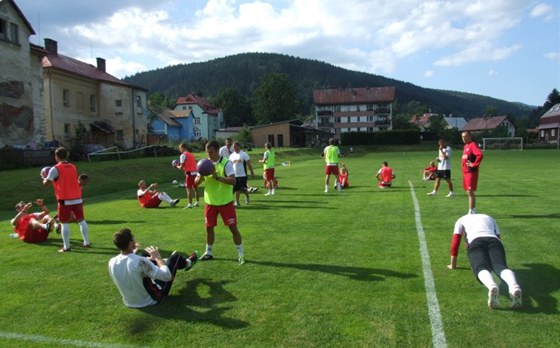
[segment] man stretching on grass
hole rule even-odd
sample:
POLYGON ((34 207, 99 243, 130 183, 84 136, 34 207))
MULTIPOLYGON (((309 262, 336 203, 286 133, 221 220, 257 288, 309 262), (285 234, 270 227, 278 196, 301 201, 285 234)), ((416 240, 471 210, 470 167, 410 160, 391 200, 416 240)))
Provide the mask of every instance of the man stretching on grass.
POLYGON ((492 276, 491 272, 494 271, 501 279, 507 283, 509 289, 511 301, 510 308, 519 308, 522 304, 522 292, 514 274, 507 266, 505 251, 500 239, 500 232, 495 220, 489 216, 484 214, 467 214, 458 219, 455 224, 451 249, 451 262, 448 268, 454 270, 457 266, 457 259, 458 251, 462 236, 465 236, 467 244, 467 254, 470 262, 471 268, 477 280, 488 288, 488 307, 492 309, 499 307, 499 289, 492 276))
POLYGON ((124 303, 127 307, 136 308, 141 308, 164 302, 169 293, 178 268, 188 270, 197 262, 197 252, 193 252, 188 260, 175 251, 165 261, 161 256, 157 247, 151 246, 145 248, 146 255, 140 256, 135 253, 138 246, 130 229, 124 228, 114 234, 113 241, 121 253, 109 260, 109 272, 122 297, 124 303))

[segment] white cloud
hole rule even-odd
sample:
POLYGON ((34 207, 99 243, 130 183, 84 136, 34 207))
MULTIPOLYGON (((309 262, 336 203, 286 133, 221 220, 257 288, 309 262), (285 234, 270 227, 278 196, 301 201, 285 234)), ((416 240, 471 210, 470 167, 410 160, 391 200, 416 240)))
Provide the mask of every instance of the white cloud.
POLYGON ((559 61, 560 59, 560 53, 558 52, 549 52, 544 55, 545 58, 552 61, 559 61))
POLYGON ((492 69, 488 71, 487 75, 489 76, 498 75, 498 72, 492 69))
POLYGON ((434 75, 434 71, 432 70, 428 70, 424 72, 424 77, 428 77, 428 78, 433 76, 434 75))
POLYGON ((538 4, 531 10, 530 15, 532 17, 539 17, 549 15, 553 10, 553 9, 550 5, 542 3, 541 3, 539 4, 538 4))

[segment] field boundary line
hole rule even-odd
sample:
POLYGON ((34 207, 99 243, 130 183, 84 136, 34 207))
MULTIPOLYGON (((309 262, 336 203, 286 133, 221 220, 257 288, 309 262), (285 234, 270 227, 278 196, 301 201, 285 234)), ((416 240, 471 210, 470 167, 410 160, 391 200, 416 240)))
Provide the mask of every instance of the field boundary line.
POLYGON ((421 219, 420 207, 416 195, 412 181, 409 179, 408 181, 414 206, 416 229, 418 237, 424 278, 424 282, 426 293, 428 310, 431 326, 433 347, 438 348, 443 348, 447 347, 446 339, 438 301, 433 276, 431 269, 431 264, 427 245, 424 231, 421 219))
POLYGON ((32 335, 22 334, 7 332, 0 332, 0 340, 7 340, 24 341, 38 343, 54 344, 62 346, 67 346, 101 348, 136 348, 140 346, 117 344, 102 343, 96 342, 91 342, 79 340, 67 339, 60 339, 37 335, 32 335))

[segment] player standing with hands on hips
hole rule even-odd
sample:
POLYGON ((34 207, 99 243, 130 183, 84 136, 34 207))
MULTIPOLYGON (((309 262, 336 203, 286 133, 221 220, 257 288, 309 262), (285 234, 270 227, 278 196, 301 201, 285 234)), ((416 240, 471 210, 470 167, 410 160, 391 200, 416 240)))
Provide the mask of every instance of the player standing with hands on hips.
POLYGON ((470 132, 466 131, 462 133, 462 139, 464 143, 464 148, 462 158, 463 184, 463 189, 467 192, 469 205, 469 213, 476 213, 476 200, 475 193, 477 186, 480 164, 483 158, 483 154, 478 146, 472 139, 470 132))
POLYGON ((204 261, 213 259, 213 246, 215 239, 215 233, 214 229, 217 224, 217 218, 219 214, 222 218, 224 225, 228 226, 232 234, 233 240, 238 253, 238 258, 239 264, 245 264, 245 259, 242 244, 242 238, 237 226, 237 222, 236 211, 233 202, 233 186, 236 182, 234 169, 232 163, 226 158, 219 156, 219 144, 215 141, 209 141, 206 145, 206 152, 208 157, 214 164, 211 173, 203 177, 199 167, 195 183, 198 186, 201 181, 205 180, 205 189, 204 193, 205 207, 206 245, 206 250, 200 260, 204 261))
POLYGON ((488 288, 488 307, 492 309, 499 307, 499 289, 492 276, 491 272, 494 271, 501 279, 507 283, 509 289, 511 301, 510 308, 519 308, 522 304, 522 292, 514 274, 507 266, 505 251, 500 238, 500 231, 494 219, 487 215, 483 214, 467 214, 458 219, 455 223, 451 248, 451 262, 448 268, 454 270, 457 266, 457 259, 459 247, 462 236, 465 236, 467 245, 467 253, 473 273, 477 279, 479 281, 488 288))

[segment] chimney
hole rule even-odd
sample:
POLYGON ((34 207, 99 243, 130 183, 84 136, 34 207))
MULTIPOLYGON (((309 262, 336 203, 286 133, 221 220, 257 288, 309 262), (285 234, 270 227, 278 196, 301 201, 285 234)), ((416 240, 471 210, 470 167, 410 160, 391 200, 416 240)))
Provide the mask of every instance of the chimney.
POLYGON ((105 59, 98 57, 97 58, 97 69, 103 72, 106 72, 106 63, 105 59))
POLYGON ((44 41, 45 45, 45 49, 51 54, 56 55, 58 54, 57 45, 57 41, 47 38, 45 38, 44 41))

